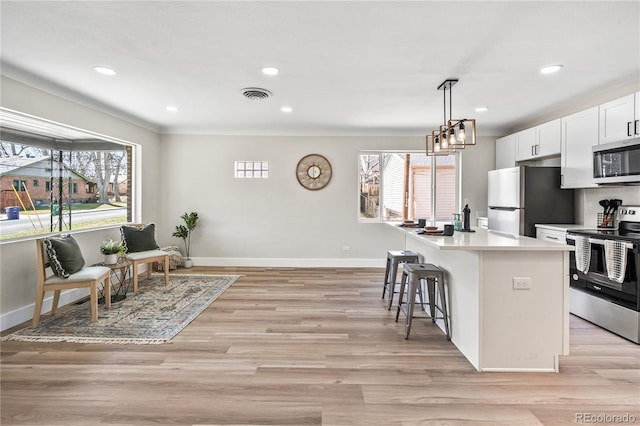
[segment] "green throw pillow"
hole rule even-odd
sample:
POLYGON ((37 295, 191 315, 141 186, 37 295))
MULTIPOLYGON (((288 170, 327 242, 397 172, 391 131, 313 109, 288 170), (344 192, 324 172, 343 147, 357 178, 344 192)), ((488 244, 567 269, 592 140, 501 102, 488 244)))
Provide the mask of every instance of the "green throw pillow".
POLYGON ((129 226, 122 226, 121 231, 124 249, 128 253, 132 253, 158 249, 159 247, 156 242, 155 237, 155 224, 148 224, 141 227, 129 226))
POLYGON ((50 265, 52 270, 55 275, 63 278, 67 278, 72 274, 79 271, 85 265, 85 261, 83 257, 79 246, 74 238, 70 234, 58 237, 49 237, 44 240, 46 251, 50 261, 50 265))

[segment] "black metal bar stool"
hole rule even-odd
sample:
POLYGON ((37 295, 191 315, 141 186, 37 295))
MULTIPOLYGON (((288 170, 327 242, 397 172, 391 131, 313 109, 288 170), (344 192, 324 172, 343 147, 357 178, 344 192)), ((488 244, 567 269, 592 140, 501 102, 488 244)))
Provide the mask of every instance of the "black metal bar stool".
POLYGON ((426 304, 421 296, 419 303, 425 311, 424 305, 429 305, 429 316, 435 324, 436 319, 443 319, 447 336, 447 340, 451 340, 451 336, 449 324, 449 317, 446 299, 444 276, 444 271, 432 264, 422 263, 414 263, 416 264, 405 263, 403 266, 403 271, 399 294, 398 307, 396 315, 396 323, 398 320, 401 310, 406 314, 405 331, 405 339, 409 338, 410 331, 413 317, 416 296, 419 291, 422 295, 421 287, 423 280, 426 284, 428 301, 426 304), (439 294, 440 303, 436 303, 436 293, 439 294), (405 290, 408 284, 406 301, 404 300, 405 290), (437 310, 443 316, 435 316, 437 310))
POLYGON ((399 264, 404 263, 419 263, 419 258, 417 253, 412 251, 388 251, 387 256, 382 298, 383 300, 387 291, 389 292, 388 310, 390 310, 392 306, 396 283, 396 278, 399 264))

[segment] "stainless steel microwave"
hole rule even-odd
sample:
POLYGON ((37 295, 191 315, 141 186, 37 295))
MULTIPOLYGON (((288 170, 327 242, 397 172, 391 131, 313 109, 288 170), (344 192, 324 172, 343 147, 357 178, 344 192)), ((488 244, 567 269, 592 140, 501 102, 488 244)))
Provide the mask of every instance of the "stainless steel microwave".
POLYGON ((593 146, 593 175, 595 183, 600 184, 629 184, 640 185, 640 138, 636 138, 623 141, 593 146))

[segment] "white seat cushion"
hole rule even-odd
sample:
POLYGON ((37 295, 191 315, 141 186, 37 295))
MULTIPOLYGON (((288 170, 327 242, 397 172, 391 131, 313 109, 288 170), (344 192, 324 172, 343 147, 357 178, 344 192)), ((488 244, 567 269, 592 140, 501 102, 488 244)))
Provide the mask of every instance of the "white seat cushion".
POLYGON ((67 279, 63 278, 53 275, 49 277, 45 280, 45 285, 49 284, 68 283, 78 282, 89 281, 95 280, 108 273, 111 271, 109 267, 97 266, 95 267, 84 267, 79 271, 70 275, 67 279))
POLYGON ((143 259, 165 256, 169 254, 162 250, 149 250, 147 251, 129 253, 126 255, 126 259, 132 261, 145 260, 143 259))

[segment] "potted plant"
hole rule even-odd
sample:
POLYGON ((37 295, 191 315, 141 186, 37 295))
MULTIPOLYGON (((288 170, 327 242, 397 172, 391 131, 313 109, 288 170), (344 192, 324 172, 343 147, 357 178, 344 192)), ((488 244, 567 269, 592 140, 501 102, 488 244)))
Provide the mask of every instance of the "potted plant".
POLYGON ((104 256, 105 254, 104 263, 108 265, 117 263, 118 259, 118 255, 123 249, 122 243, 114 241, 110 238, 109 240, 103 241, 100 246, 100 251, 104 256))
POLYGON ((197 227, 198 216, 197 212, 191 212, 189 213, 184 213, 181 217, 185 224, 177 225, 175 228, 175 232, 171 235, 174 237, 181 238, 184 242, 186 254, 186 258, 184 262, 184 268, 190 268, 194 265, 190 257, 190 249, 191 237, 192 231, 197 227))

